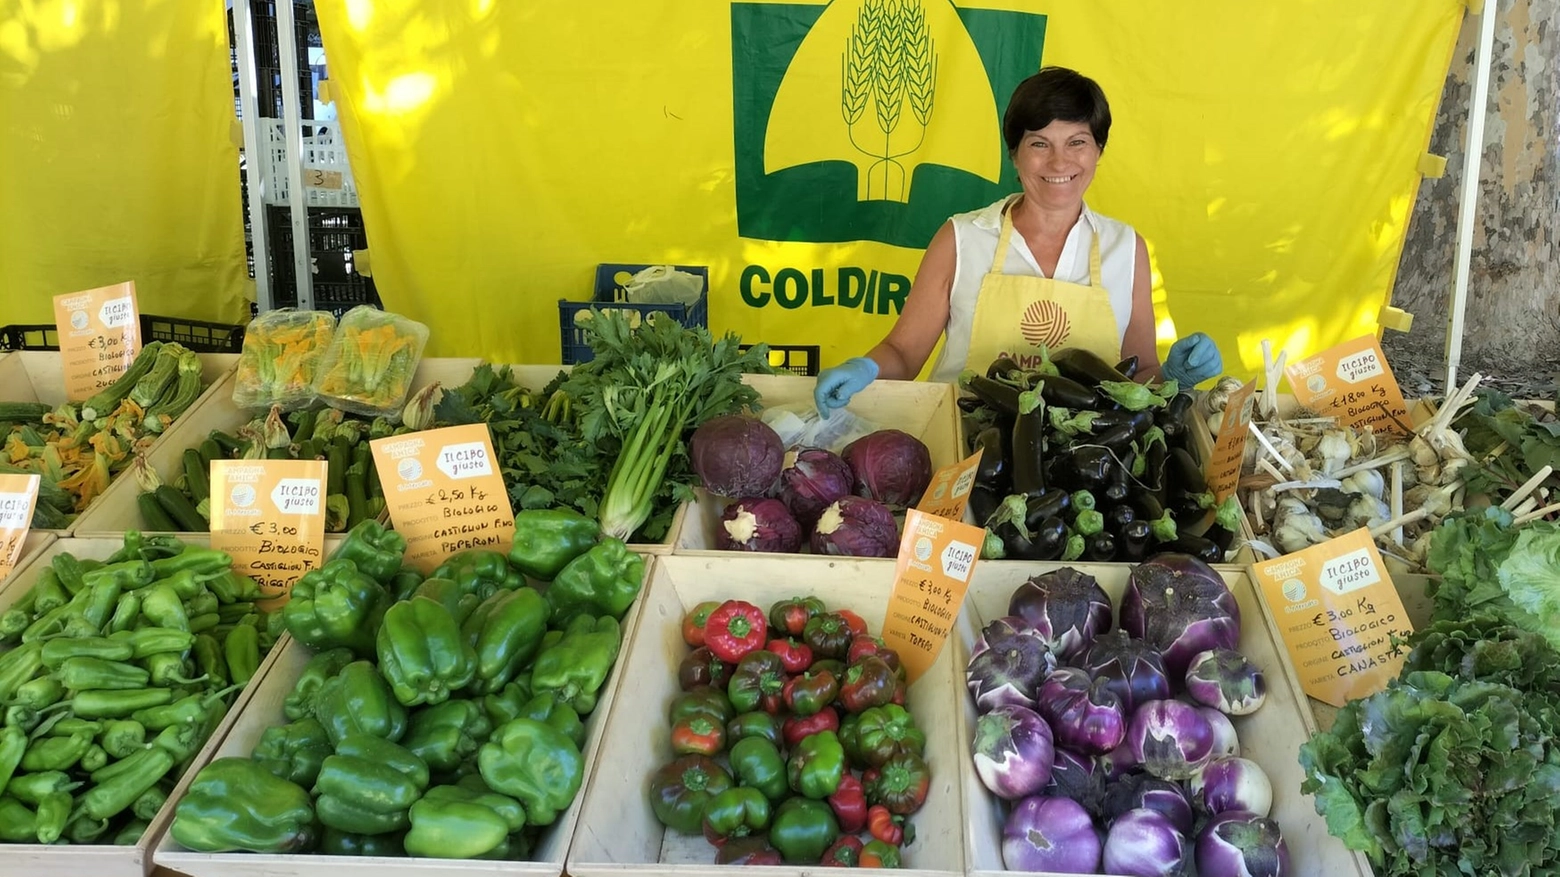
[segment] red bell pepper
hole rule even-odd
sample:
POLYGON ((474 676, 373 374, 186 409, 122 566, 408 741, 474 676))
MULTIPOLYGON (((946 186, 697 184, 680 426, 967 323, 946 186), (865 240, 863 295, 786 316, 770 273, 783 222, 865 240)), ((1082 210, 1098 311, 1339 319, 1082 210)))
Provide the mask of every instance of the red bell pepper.
POLYGON ((696 649, 705 645, 707 621, 712 612, 721 604, 717 601, 705 601, 696 605, 685 613, 682 622, 682 637, 689 646, 696 649))
POLYGON ((860 868, 881 868, 896 869, 900 867, 901 857, 899 847, 880 841, 874 840, 865 844, 859 856, 860 868))
POLYGON ((884 806, 880 804, 868 807, 866 819, 869 834, 875 839, 896 846, 902 844, 904 833, 901 818, 894 815, 884 806))
POLYGON ((751 652, 763 649, 767 641, 768 626, 763 610, 747 601, 729 600, 721 604, 710 615, 705 626, 705 643, 717 658, 734 664, 751 652))
POLYGON ((724 722, 705 715, 690 715, 679 720, 671 728, 671 743, 673 751, 678 755, 697 755, 716 756, 725 749, 726 730, 724 722))
POLYGON ((851 868, 858 867, 861 852, 864 846, 863 842, 857 837, 849 833, 841 837, 824 852, 820 864, 826 867, 844 867, 851 868))
POLYGON ((879 657, 903 678, 906 672, 896 650, 887 646, 883 638, 869 635, 857 635, 852 640, 846 660, 848 664, 855 664, 868 657, 879 657))
POLYGON ((892 814, 903 816, 913 814, 924 804, 929 790, 930 775, 926 763, 918 756, 911 753, 901 753, 889 759, 878 771, 871 781, 864 782, 867 797, 872 803, 884 805, 892 814))
POLYGON ((874 706, 880 706, 892 702, 899 680, 895 673, 881 658, 870 656, 849 667, 840 685, 839 702, 849 712, 858 713, 874 706))
POLYGON ((860 780, 847 771, 843 776, 835 792, 826 799, 835 814, 842 832, 853 835, 867 825, 867 807, 864 788, 860 780))
POLYGON ((796 596, 776 602, 770 609, 769 622, 776 635, 797 637, 801 635, 807 621, 813 617, 826 611, 825 603, 820 598, 796 596))
POLYGON ((839 718, 835 709, 825 709, 813 715, 805 717, 791 716, 784 721, 782 728, 782 738, 788 748, 794 748, 804 739, 812 734, 827 730, 836 732, 839 728, 839 718))
POLYGON ((717 658, 707 646, 700 646, 684 657, 680 664, 678 672, 680 685, 683 690, 687 691, 702 685, 707 685, 722 689, 726 687, 733 669, 732 665, 717 658))
POLYGON ((864 619, 852 610, 842 608, 835 610, 835 613, 845 620, 849 628, 853 635, 860 635, 868 633, 868 626, 864 619))
POLYGON ((824 671, 816 673, 811 672, 788 679, 782 692, 785 706, 798 716, 809 716, 829 708, 839 691, 839 684, 831 672, 824 671))
POLYGON ((846 620, 836 613, 822 613, 807 622, 802 636, 816 658, 830 658, 843 659, 847 654, 853 635, 846 620))
POLYGON ((767 646, 768 650, 780 656, 783 665, 787 674, 798 674, 808 669, 812 662, 812 653, 810 648, 804 643, 792 638, 771 639, 767 646))
POLYGON ((777 866, 783 863, 780 853, 768 844, 767 837, 759 836, 734 838, 717 848, 715 863, 721 865, 760 865, 777 866))

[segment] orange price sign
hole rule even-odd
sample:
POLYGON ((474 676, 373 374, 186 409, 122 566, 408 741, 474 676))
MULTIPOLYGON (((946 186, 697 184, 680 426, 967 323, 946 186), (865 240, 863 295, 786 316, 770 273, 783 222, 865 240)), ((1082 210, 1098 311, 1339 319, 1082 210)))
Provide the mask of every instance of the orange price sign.
POLYGON ((1304 406, 1321 414, 1338 416, 1343 424, 1358 429, 1369 427, 1376 432, 1395 432, 1407 434, 1412 431, 1404 399, 1375 336, 1363 336, 1286 367, 1285 373, 1298 401, 1304 406))
POLYGON ((1303 688, 1309 696, 1338 707, 1381 690, 1397 675, 1407 653, 1398 644, 1414 631, 1368 530, 1363 528, 1340 537, 1276 559, 1252 565, 1252 572, 1284 641, 1303 688))
POLYGON ((511 504, 493 451, 490 432, 486 424, 469 424, 374 440, 371 447, 393 525, 408 540, 407 563, 427 574, 450 555, 463 550, 477 548, 509 552, 515 528, 511 504))
POLYGON ((233 556, 235 571, 253 578, 259 584, 264 608, 273 609, 285 603, 296 580, 321 564, 324 545, 327 462, 319 460, 213 460, 210 465, 211 546, 233 556))
POLYGON ((1206 478, 1209 490, 1213 492, 1217 504, 1234 493, 1238 485, 1253 408, 1255 382, 1249 382, 1228 395, 1220 426, 1207 467, 1206 478))
POLYGON ((952 520, 961 520, 967 507, 982 453, 978 449, 975 454, 959 462, 942 468, 935 473, 916 508, 927 514, 952 520))
POLYGON ((23 547, 30 528, 40 480, 40 476, 36 474, 0 474, 0 580, 5 579, 20 560, 23 547))
POLYGON ((984 532, 982 528, 912 510, 907 511, 895 572, 895 581, 883 626, 883 640, 897 651, 912 682, 933 666, 961 610, 971 575, 979 557, 984 532))
POLYGON ((140 322, 133 280, 118 284, 53 297, 66 394, 69 401, 83 401, 111 384, 127 370, 141 350, 140 322))

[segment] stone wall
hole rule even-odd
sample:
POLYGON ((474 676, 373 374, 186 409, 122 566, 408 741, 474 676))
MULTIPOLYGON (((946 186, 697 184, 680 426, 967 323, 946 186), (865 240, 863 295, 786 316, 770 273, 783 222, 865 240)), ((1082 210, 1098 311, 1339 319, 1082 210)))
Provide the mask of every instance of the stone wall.
MULTIPOLYGON (((1463 349, 1465 362, 1516 360, 1551 364, 1560 354, 1560 0, 1499 0, 1480 180, 1477 227, 1472 257, 1463 349)), ((1394 304, 1416 315, 1411 341, 1438 349, 1445 336, 1454 267, 1458 202, 1466 160, 1465 138, 1480 19, 1470 14, 1464 20, 1431 142, 1431 151, 1449 158, 1444 178, 1423 180, 1413 214, 1394 292, 1394 304)))

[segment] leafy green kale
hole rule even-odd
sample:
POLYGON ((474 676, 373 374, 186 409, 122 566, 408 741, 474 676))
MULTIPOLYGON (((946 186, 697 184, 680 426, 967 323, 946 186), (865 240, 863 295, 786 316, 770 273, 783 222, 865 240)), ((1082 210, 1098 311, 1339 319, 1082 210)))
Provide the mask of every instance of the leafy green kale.
POLYGON ((1454 421, 1454 428, 1464 433, 1464 444, 1475 460, 1461 472, 1469 496, 1486 495, 1497 503, 1547 464, 1557 472, 1544 482, 1550 488, 1560 487, 1560 422, 1540 420, 1509 397, 1496 391, 1478 390, 1474 404, 1454 421), (1502 453, 1489 456, 1501 447, 1502 453))

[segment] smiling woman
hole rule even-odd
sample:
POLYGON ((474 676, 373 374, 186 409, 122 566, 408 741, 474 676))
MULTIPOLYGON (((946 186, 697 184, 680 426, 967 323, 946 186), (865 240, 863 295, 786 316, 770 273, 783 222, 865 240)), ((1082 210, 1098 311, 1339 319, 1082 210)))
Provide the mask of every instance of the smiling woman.
POLYGON ((932 380, 953 382, 966 367, 981 369, 999 356, 1011 356, 1022 366, 1039 358, 1035 347, 1086 349, 1109 361, 1137 356, 1139 379, 1162 377, 1190 385, 1218 374, 1223 366, 1217 348, 1200 332, 1176 342, 1162 370, 1156 352, 1147 246, 1130 226, 1091 211, 1084 200, 1109 136, 1112 112, 1102 90, 1094 81, 1070 69, 1046 68, 1018 84, 1002 122, 1004 141, 1022 190, 985 208, 949 218, 929 244, 898 322, 871 352, 820 374, 814 396, 821 411, 844 406, 852 395, 878 377, 907 380, 918 374, 940 337, 944 337, 943 353, 931 373, 932 380))

